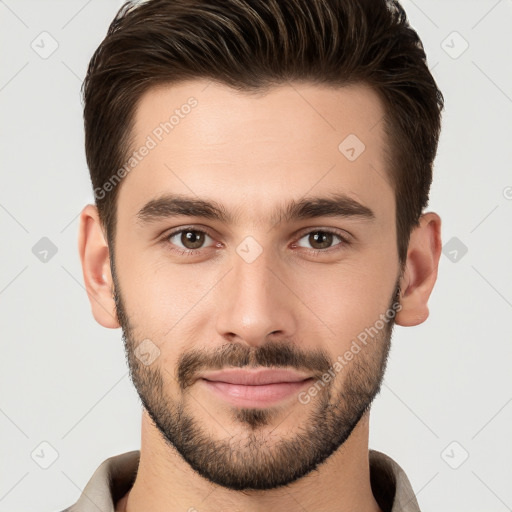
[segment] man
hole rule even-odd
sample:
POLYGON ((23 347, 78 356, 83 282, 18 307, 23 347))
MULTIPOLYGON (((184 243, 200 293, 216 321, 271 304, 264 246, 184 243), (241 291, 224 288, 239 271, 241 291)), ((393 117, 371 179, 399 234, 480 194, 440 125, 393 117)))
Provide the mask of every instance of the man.
POLYGON ((228 0, 151 0, 121 9, 91 61, 84 84, 86 152, 97 205, 86 205, 80 217, 79 247, 85 283, 95 319, 106 328, 122 327, 130 373, 143 405, 141 449, 111 457, 99 467, 70 511, 138 512, 147 511, 418 511, 419 507, 407 475, 392 458, 368 448, 370 406, 382 383, 394 324, 413 327, 428 319, 428 300, 436 279, 441 247, 439 215, 425 212, 439 135, 443 97, 429 71, 422 46, 398 2, 379 0, 228 0))

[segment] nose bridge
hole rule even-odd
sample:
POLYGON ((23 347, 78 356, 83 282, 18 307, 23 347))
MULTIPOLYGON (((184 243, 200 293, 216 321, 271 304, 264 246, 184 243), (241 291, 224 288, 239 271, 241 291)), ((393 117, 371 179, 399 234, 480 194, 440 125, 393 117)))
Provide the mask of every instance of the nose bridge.
POLYGON ((282 272, 282 267, 271 250, 256 247, 252 240, 247 240, 240 244, 233 256, 233 269, 222 283, 221 302, 218 309, 217 322, 217 329, 219 334, 252 345, 259 345, 264 344, 268 335, 277 332, 283 337, 293 336, 295 329, 295 317, 293 312, 294 304, 289 289, 281 282, 286 280, 285 276, 275 277, 282 272))

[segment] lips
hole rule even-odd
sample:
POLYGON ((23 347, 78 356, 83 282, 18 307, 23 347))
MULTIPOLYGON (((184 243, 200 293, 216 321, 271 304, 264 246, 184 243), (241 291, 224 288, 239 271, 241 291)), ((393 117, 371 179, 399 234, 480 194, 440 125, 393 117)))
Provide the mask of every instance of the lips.
POLYGON ((199 378, 212 382, 222 382, 235 385, 254 386, 259 386, 271 384, 288 383, 295 383, 310 379, 310 375, 300 373, 292 370, 278 369, 262 369, 252 370, 236 368, 202 373, 199 378))
POLYGON ((286 400, 291 400, 303 387, 308 385, 314 379, 308 375, 291 370, 275 369, 245 369, 236 368, 204 373, 197 379, 207 390, 224 401, 236 407, 265 408, 286 400))

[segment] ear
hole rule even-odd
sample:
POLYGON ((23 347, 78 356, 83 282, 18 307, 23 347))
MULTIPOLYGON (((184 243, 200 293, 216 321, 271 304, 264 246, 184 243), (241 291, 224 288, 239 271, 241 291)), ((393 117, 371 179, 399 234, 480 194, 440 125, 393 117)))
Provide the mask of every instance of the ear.
POLYGON ((115 303, 113 296, 113 283, 110 266, 109 248, 104 235, 96 206, 89 204, 82 211, 80 217, 79 238, 78 243, 85 287, 91 305, 93 316, 100 325, 109 328, 115 328, 120 327, 117 317, 115 303))
POLYGON ((428 318, 429 312, 427 302, 437 279, 438 265, 442 249, 441 238, 441 219, 436 213, 431 212, 420 215, 419 224, 411 233, 404 273, 400 282, 400 286, 402 291, 400 301, 402 308, 396 315, 395 319, 397 324, 403 326, 413 326, 421 324, 428 318))

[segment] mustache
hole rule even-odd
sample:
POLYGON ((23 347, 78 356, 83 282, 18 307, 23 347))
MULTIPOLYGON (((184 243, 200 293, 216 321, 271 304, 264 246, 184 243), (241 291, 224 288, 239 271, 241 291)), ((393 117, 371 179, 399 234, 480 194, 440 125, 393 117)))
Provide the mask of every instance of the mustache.
POLYGON ((189 351, 181 355, 178 361, 176 369, 176 378, 181 390, 185 390, 189 386, 197 379, 197 373, 208 370, 220 370, 228 367, 249 368, 265 367, 270 368, 282 368, 286 367, 309 372, 319 379, 332 365, 327 352, 318 349, 307 352, 299 349, 296 344, 278 341, 272 341, 257 348, 238 343, 231 343, 222 346, 208 354, 204 349, 197 349, 189 351))

